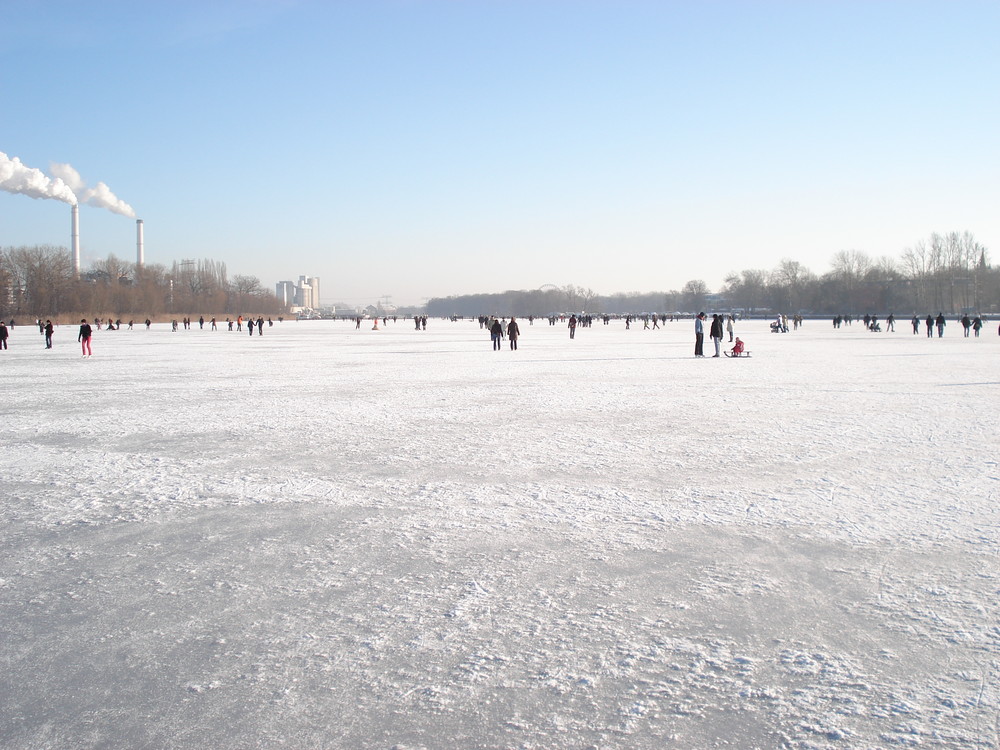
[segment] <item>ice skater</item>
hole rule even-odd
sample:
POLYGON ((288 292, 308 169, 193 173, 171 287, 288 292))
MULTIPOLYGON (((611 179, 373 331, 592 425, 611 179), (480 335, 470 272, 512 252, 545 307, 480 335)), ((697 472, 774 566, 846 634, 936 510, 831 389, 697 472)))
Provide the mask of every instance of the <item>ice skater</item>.
POLYGON ((92 354, 91 344, 92 330, 86 319, 82 319, 79 331, 78 340, 82 346, 82 357, 90 357, 92 354))

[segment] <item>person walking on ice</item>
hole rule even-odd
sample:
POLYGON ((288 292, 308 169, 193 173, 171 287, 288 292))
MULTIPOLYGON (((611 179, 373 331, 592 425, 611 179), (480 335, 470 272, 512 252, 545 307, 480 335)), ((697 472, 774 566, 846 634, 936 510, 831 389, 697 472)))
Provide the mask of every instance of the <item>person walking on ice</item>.
POLYGON ((82 346, 82 357, 88 357, 92 356, 91 342, 92 334, 92 327, 87 323, 86 319, 82 319, 79 331, 78 340, 82 346))
POLYGON ((498 352, 501 348, 501 344, 503 336, 503 326, 499 319, 494 318, 490 328, 490 334, 494 350, 498 352))
POLYGON ((515 318, 512 316, 507 326, 507 336, 509 340, 511 350, 517 350, 517 342, 519 335, 519 328, 515 318))

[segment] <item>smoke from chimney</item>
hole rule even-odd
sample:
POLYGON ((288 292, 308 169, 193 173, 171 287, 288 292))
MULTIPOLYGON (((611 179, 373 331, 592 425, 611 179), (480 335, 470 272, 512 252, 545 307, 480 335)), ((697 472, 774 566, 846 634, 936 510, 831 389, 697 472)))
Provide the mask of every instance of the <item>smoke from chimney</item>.
POLYGON ((52 162, 50 166, 50 171, 56 178, 60 179, 75 192, 80 202, 84 204, 107 209, 115 213, 132 218, 136 216, 131 206, 116 196, 104 182, 98 182, 94 188, 88 188, 78 171, 69 164, 58 163, 52 162))
POLYGON ((25 166, 16 156, 12 158, 0 151, 0 189, 6 192, 26 195, 35 199, 55 199, 74 205, 78 202, 73 190, 60 177, 50 178, 38 169, 25 166))
MULTIPOLYGON (((55 163, 50 164, 51 178, 38 169, 25 166, 18 157, 11 157, 0 151, 0 190, 11 193, 25 195, 37 199, 56 199, 72 205, 72 221, 71 238, 74 273, 80 275, 79 203, 105 208, 115 213, 134 218, 135 213, 131 206, 116 196, 104 182, 98 182, 94 188, 88 188, 79 173, 69 164, 55 163)), ((138 237, 137 248, 139 265, 143 265, 142 230, 142 221, 138 220, 138 237)))

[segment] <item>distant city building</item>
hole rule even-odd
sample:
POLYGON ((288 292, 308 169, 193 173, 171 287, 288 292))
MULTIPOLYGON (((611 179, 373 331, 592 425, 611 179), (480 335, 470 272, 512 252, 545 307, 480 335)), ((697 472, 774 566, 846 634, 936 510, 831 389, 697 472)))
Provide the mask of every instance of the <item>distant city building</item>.
POLYGON ((281 302, 294 308, 305 309, 318 309, 320 305, 320 295, 319 278, 301 275, 297 283, 290 281, 283 281, 276 284, 276 295, 281 302))
POLYGON ((289 281, 282 281, 277 283, 275 292, 276 296, 282 304, 290 306, 294 304, 295 286, 293 282, 289 281))

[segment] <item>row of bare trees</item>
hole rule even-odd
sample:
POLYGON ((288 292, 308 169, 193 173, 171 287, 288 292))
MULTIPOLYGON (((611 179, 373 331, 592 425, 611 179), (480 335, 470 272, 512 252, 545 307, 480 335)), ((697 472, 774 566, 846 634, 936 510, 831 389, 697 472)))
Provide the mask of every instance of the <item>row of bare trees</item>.
POLYGON ((692 312, 704 310, 741 310, 748 314, 774 312, 840 315, 938 313, 956 314, 961 312, 1000 313, 1000 270, 989 266, 987 250, 969 233, 934 234, 904 251, 899 259, 877 258, 856 250, 836 252, 828 272, 818 276, 796 260, 784 259, 774 269, 749 269, 729 274, 722 289, 713 294, 703 280, 689 280, 681 289, 664 292, 631 292, 602 296, 589 289, 571 286, 432 299, 427 302, 427 313, 435 316, 495 314, 542 317, 563 311, 618 314, 692 312))
POLYGON ((445 298, 431 298, 426 305, 426 314, 436 317, 449 317, 454 316, 475 317, 482 314, 513 315, 517 317, 544 317, 567 313, 583 313, 600 314, 604 312, 619 314, 633 314, 698 310, 704 307, 710 295, 706 284, 698 279, 687 283, 682 291, 658 292, 631 292, 602 296, 590 289, 571 285, 559 288, 551 286, 536 290, 507 291, 502 293, 465 295, 445 298))
POLYGON ((817 276, 795 260, 783 260, 771 271, 752 269, 730 274, 721 293, 734 308, 832 314, 897 313, 901 314, 937 312, 952 314, 963 312, 995 313, 1000 311, 1000 270, 989 266, 987 250, 969 232, 947 234, 932 234, 929 239, 904 250, 899 260, 884 256, 876 259, 861 251, 842 251, 834 254, 829 272, 817 276))
POLYGON ((196 317, 200 315, 280 314, 285 311, 280 301, 263 287, 256 276, 236 275, 228 277, 225 265, 211 260, 174 262, 170 269, 162 265, 139 266, 113 256, 94 263, 90 269, 75 276, 71 254, 66 249, 48 246, 7 247, 0 251, 0 317, 7 319, 19 317, 28 318, 84 317, 145 318, 196 317))

